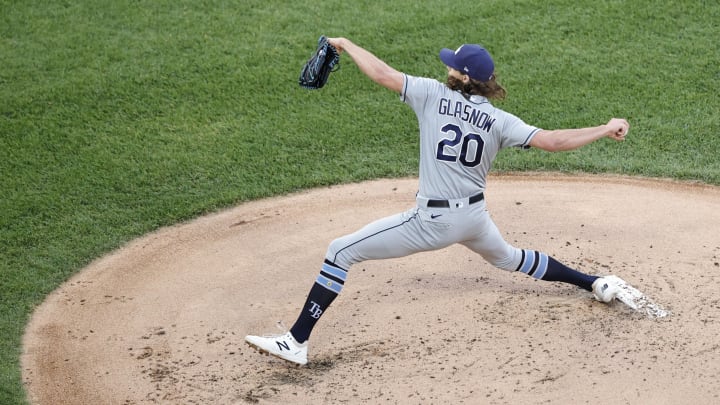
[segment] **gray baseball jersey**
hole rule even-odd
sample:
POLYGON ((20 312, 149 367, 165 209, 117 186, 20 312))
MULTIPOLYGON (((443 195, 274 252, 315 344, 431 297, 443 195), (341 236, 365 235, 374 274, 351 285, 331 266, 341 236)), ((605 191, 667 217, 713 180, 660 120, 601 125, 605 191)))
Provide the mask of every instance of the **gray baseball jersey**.
POLYGON ((540 130, 536 127, 528 125, 516 116, 496 108, 485 98, 480 96, 473 96, 469 99, 436 80, 405 75, 405 84, 400 98, 414 110, 418 118, 420 134, 420 174, 419 195, 424 197, 448 199, 467 197, 485 190, 486 177, 499 150, 508 147, 526 147, 533 135, 540 130))

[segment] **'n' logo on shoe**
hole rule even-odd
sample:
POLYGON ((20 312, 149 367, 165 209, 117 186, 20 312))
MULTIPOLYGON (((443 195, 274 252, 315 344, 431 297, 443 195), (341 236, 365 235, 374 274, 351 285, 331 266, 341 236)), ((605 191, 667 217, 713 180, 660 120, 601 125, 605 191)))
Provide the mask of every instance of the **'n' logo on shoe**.
POLYGON ((288 351, 290 350, 288 343, 284 341, 276 341, 276 343, 280 351, 281 351, 284 349, 288 351))

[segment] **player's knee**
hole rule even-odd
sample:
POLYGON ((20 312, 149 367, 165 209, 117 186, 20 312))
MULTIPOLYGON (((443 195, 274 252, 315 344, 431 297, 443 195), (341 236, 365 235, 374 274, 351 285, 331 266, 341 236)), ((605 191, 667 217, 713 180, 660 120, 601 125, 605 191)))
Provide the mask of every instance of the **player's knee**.
POLYGON ((332 241, 328 247, 325 258, 329 261, 344 269, 348 270, 356 261, 349 257, 346 251, 347 244, 343 240, 343 238, 339 238, 332 241))
POLYGON ((337 238, 330 243, 327 250, 327 254, 326 256, 330 258, 334 258, 342 248, 344 244, 342 242, 342 238, 337 238))

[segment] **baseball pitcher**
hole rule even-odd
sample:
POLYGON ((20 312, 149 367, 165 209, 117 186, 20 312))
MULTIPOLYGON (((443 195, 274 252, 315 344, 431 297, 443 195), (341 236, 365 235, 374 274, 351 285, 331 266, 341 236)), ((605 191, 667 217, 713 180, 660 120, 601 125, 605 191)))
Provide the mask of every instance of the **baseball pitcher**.
POLYGON ((378 84, 398 94, 400 99, 414 111, 419 123, 420 158, 419 167, 419 183, 415 206, 404 212, 377 220, 357 231, 334 240, 330 244, 316 280, 312 286, 299 316, 289 331, 280 335, 246 336, 247 343, 259 350, 302 365, 307 363, 308 340, 315 325, 343 288, 347 274, 353 265, 362 261, 401 257, 419 252, 440 249, 453 244, 462 244, 499 269, 520 273, 542 280, 569 283, 592 292, 597 300, 608 303, 629 286, 617 276, 600 277, 583 273, 570 268, 543 252, 512 246, 504 239, 488 213, 485 202, 486 179, 493 161, 500 150, 507 147, 538 148, 550 152, 572 150, 606 137, 623 142, 630 126, 625 119, 613 118, 603 125, 576 129, 545 130, 528 124, 512 114, 494 107, 490 100, 504 98, 507 92, 496 80, 494 62, 487 50, 477 44, 465 44, 454 50, 444 48, 438 54, 447 69, 447 81, 443 83, 433 79, 413 76, 396 70, 365 49, 344 38, 328 38, 328 42, 340 53, 346 53, 366 76, 378 84))

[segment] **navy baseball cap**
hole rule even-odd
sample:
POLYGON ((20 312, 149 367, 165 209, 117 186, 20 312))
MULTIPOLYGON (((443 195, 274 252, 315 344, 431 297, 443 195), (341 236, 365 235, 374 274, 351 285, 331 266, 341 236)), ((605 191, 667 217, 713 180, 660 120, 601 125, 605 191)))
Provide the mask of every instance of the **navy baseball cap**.
POLYGON ((488 51, 480 45, 474 44, 464 44, 454 51, 445 47, 440 51, 439 56, 442 62, 448 66, 465 74, 471 78, 483 82, 489 81, 492 77, 494 70, 494 63, 488 51))

